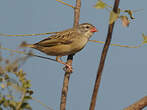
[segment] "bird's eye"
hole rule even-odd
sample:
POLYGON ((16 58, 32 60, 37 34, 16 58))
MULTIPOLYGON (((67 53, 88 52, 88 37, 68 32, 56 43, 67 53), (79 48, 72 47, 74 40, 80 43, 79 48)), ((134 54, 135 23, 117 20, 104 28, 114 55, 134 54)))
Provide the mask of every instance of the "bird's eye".
POLYGON ((88 29, 91 27, 87 26, 85 27, 88 29))

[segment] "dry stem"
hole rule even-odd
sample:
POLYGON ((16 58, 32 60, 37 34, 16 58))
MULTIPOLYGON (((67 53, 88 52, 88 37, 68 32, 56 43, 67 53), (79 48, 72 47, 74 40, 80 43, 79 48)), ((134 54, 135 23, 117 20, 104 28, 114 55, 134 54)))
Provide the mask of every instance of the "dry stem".
POLYGON ((138 101, 126 108, 123 110, 141 110, 145 107, 147 107, 147 96, 144 97, 138 101))
MULTIPOLYGON (((94 110, 95 108, 96 103, 96 99, 98 92, 99 86, 100 88, 100 83, 103 69, 106 57, 108 50, 109 47, 111 42, 113 29, 114 25, 114 23, 110 24, 109 25, 108 32, 106 41, 101 55, 100 63, 98 69, 97 76, 95 82, 93 93, 90 106, 89 110, 94 110)), ((119 1, 121 0, 115 0, 114 7, 113 6, 113 11, 117 13, 118 8, 119 4, 119 1)))
MULTIPOLYGON (((68 68, 66 72, 65 72, 63 85, 61 97, 60 110, 65 110, 66 108, 66 101, 68 90, 69 81, 71 73, 71 72, 68 71, 68 68)), ((81 0, 76 0, 76 7, 74 9, 74 27, 76 27, 79 23, 80 14, 81 0)), ((67 64, 72 65, 73 55, 74 57, 73 53, 72 55, 69 55, 67 59, 67 64)))
POLYGON ((60 0, 55 0, 61 3, 74 9, 75 7, 62 1, 60 0))

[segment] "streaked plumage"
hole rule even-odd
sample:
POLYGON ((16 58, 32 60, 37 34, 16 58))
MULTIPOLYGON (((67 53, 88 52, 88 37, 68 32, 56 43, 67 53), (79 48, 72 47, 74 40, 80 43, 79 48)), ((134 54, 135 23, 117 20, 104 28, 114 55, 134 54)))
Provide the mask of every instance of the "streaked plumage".
POLYGON ((78 52, 79 51, 84 48, 87 43, 89 39, 93 34, 93 33, 97 31, 96 28, 92 25, 88 23, 83 23, 74 28, 69 29, 59 32, 57 32, 53 35, 37 43, 33 44, 25 45, 28 47, 30 47, 38 50, 52 56, 57 56, 57 61, 69 67, 70 66, 60 60, 58 59, 62 56, 73 54, 78 52))

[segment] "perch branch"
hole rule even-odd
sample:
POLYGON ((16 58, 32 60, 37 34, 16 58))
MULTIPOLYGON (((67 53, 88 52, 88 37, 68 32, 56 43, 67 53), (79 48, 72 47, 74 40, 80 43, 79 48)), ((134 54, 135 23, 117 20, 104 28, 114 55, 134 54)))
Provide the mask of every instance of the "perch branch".
MULTIPOLYGON (((66 101, 68 90, 69 81, 71 73, 68 71, 68 68, 66 72, 65 72, 63 84, 62 92, 61 97, 60 110, 65 110, 66 108, 66 101)), ((79 23, 80 14, 81 0, 76 0, 76 7, 74 9, 74 22, 73 26, 76 27, 79 23)), ((73 56, 75 55, 69 55, 67 59, 67 64, 72 65, 73 56)))

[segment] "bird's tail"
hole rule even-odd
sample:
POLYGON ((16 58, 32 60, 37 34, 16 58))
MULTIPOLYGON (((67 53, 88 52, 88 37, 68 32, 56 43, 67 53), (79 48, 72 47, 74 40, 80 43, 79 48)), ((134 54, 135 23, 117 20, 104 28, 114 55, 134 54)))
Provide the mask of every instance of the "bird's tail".
POLYGON ((27 44, 25 41, 21 43, 19 47, 22 48, 27 47, 34 48, 34 45, 32 44, 27 44))

